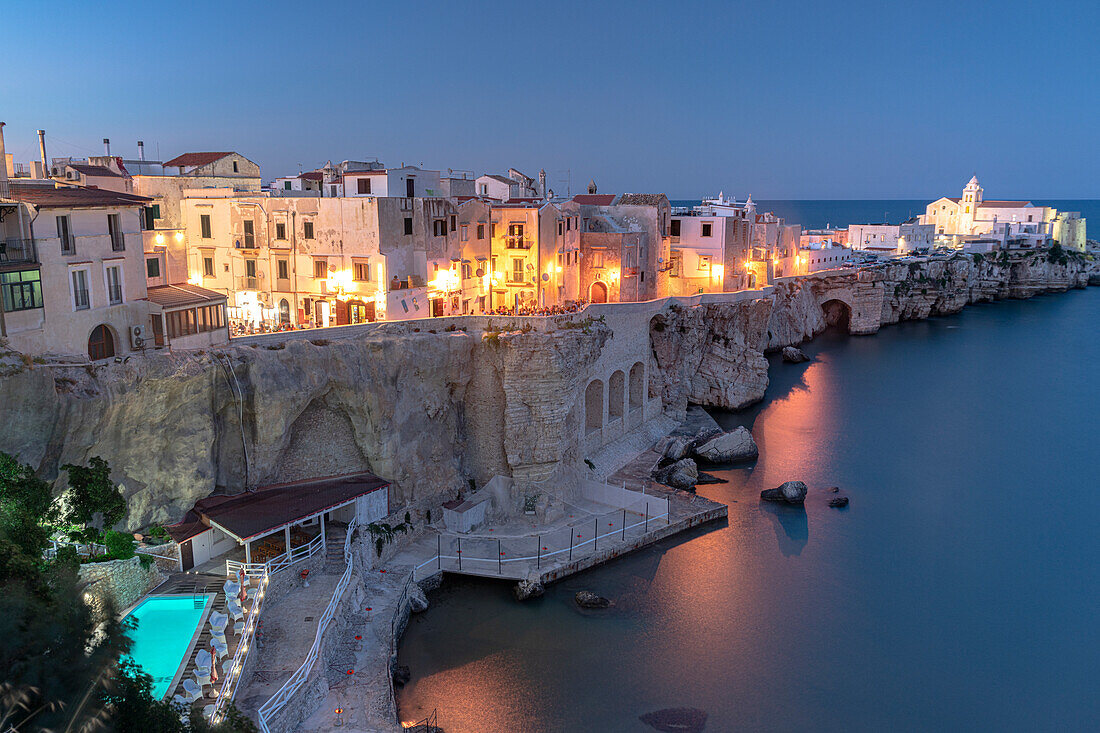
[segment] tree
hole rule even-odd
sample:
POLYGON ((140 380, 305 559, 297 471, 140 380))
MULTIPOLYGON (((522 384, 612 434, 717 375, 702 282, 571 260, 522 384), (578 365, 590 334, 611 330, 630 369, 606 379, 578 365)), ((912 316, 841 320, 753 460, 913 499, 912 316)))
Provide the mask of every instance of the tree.
POLYGON ((126 502, 120 491, 110 480, 110 468, 107 462, 98 456, 90 458, 88 467, 65 463, 61 468, 69 474, 69 491, 65 494, 66 505, 62 519, 65 523, 83 526, 82 538, 86 541, 98 541, 102 534, 102 529, 109 529, 122 520, 126 511, 126 502))
POLYGON ((13 457, 5 453, 0 453, 0 531, 19 547, 22 552, 33 558, 38 558, 48 544, 49 536, 48 524, 55 516, 49 483, 38 478, 30 466, 21 464, 13 457))

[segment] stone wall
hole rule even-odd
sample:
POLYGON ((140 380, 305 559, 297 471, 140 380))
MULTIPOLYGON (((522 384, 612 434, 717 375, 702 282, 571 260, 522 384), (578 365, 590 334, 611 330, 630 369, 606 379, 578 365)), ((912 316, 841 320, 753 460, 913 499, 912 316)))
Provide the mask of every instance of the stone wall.
POLYGON ((107 608, 105 601, 109 600, 114 612, 119 613, 136 603, 143 595, 163 582, 167 577, 158 570, 157 564, 150 564, 148 568, 143 567, 138 556, 129 559, 82 564, 79 569, 79 576, 87 585, 85 592, 90 596, 89 604, 97 615, 104 614, 107 608))

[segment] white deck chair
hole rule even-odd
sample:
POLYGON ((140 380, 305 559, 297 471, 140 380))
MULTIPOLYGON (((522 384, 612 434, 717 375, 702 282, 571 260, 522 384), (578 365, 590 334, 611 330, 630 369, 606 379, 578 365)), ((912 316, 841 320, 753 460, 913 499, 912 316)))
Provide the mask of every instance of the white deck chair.
POLYGON ((220 612, 216 612, 211 613, 209 621, 212 629, 219 630, 224 630, 229 619, 228 615, 220 612))
POLYGON ((193 679, 185 679, 183 685, 186 695, 190 697, 190 702, 199 699, 202 695, 202 690, 199 684, 193 679))
POLYGON ((215 707, 214 703, 204 706, 203 711, 203 715, 207 720, 211 719, 214 713, 215 707))
POLYGON ((209 670, 212 663, 212 655, 207 649, 200 649, 196 655, 195 661, 196 665, 199 669, 204 669, 209 670))
POLYGON ((214 637, 212 640, 212 644, 219 658, 225 658, 228 654, 228 648, 223 637, 220 641, 214 637))

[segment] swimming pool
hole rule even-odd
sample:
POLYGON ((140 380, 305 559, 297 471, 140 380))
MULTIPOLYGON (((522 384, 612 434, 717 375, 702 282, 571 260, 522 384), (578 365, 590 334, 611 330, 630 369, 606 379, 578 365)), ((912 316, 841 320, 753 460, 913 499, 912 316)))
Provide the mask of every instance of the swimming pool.
POLYGON ((159 700, 167 694, 179 668, 197 635, 210 600, 208 595, 168 596, 150 596, 125 616, 136 621, 136 626, 127 632, 133 643, 130 656, 143 670, 153 678, 153 696, 159 700))

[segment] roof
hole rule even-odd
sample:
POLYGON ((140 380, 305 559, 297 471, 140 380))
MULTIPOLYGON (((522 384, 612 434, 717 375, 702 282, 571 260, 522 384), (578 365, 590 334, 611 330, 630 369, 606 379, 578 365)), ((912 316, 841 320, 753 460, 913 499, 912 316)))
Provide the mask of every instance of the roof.
POLYGON ((664 202, 668 201, 667 197, 663 194, 647 194, 625 193, 619 198, 618 205, 625 205, 657 206, 664 202))
POLYGON ((196 152, 183 154, 163 163, 163 167, 196 167, 215 162, 230 155, 235 154, 231 151, 225 152, 196 152))
POLYGON ((980 205, 981 207, 996 208, 1022 208, 1031 207, 1032 203, 1029 201, 1018 201, 996 200, 985 200, 980 205))
POLYGON ((577 194, 572 199, 573 202, 583 205, 608 206, 612 204, 615 198, 615 194, 577 194))
POLYGON ((211 496, 196 502, 194 511, 241 540, 247 540, 270 533, 283 527, 348 503, 358 497, 389 486, 389 482, 368 472, 357 473, 271 485, 254 491, 230 496, 211 496))
POLYGON ((148 287, 148 300, 164 308, 171 308, 204 303, 214 300, 227 300, 226 295, 198 286, 186 283, 148 287))
POLYGON ((113 177, 126 177, 116 172, 111 169, 104 166, 100 166, 76 163, 71 163, 67 166, 86 176, 113 177))
POLYGON ((319 180, 323 180, 324 176, 323 171, 310 171, 301 174, 297 177, 300 179, 319 180))
POLYGON ((10 187, 12 198, 42 208, 120 207, 134 207, 143 206, 151 202, 151 198, 90 187, 67 186, 23 185, 13 182, 10 187))
POLYGON ((485 174, 478 178, 488 178, 493 179, 499 182, 505 183, 509 185, 519 185, 519 182, 507 177, 495 174, 485 174))

